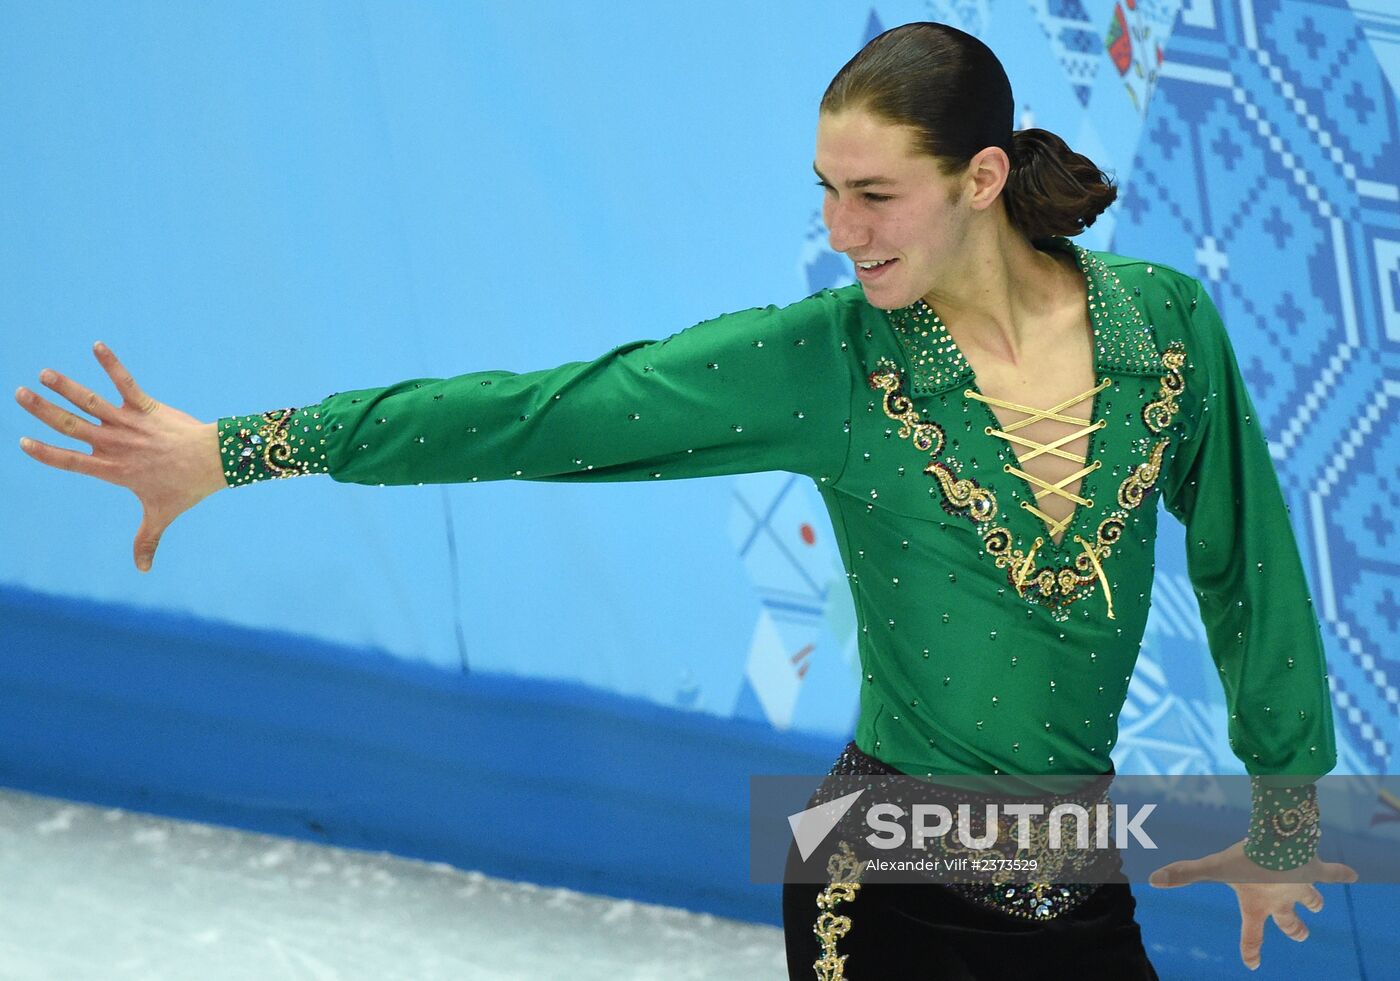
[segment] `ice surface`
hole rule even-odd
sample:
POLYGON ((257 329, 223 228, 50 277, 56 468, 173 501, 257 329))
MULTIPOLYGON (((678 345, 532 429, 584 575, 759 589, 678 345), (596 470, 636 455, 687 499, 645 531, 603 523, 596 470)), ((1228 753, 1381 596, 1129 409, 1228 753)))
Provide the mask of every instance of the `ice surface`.
POLYGON ((496 879, 445 865, 347 849, 0 789, 0 977, 7 981, 104 979, 250 979, 359 979, 426 981, 434 979, 777 979, 786 977, 780 930, 678 909, 496 879))

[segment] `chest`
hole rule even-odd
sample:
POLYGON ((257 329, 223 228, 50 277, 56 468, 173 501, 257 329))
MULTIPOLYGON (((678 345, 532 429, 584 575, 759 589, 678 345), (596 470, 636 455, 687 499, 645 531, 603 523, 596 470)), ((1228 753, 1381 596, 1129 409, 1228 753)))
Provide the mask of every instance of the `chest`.
POLYGON ((999 581, 996 596, 1013 592, 1063 622, 1073 607, 1089 596, 1101 597, 1103 618, 1115 620, 1112 589, 1128 588, 1128 606, 1144 616, 1146 591, 1130 591, 1138 573, 1150 574, 1156 513, 1153 493, 1161 476, 1171 468, 1180 431, 1178 415, 1186 389, 1187 354, 1167 298, 1160 303, 1162 325, 1154 326, 1146 315, 1150 280, 1124 283, 1094 255, 1076 250, 1087 284, 1087 310, 1066 310, 1055 343, 1041 344, 1012 360, 955 337, 923 301, 886 314, 887 323, 867 331, 864 364, 869 395, 863 411, 852 411, 850 461, 841 487, 860 500, 867 527, 899 542, 902 556, 926 533, 927 561, 947 565, 951 582, 959 569, 972 565, 999 581))
POLYGON ((1055 619, 1064 619, 1072 603, 1101 591, 1107 618, 1113 619, 1109 579, 1129 556, 1150 568, 1155 509, 1143 507, 1167 461, 1182 382, 1183 353, 1174 343, 1164 352, 1146 346, 1136 362, 1101 348, 1102 337, 1017 366, 965 355, 931 325, 916 321, 893 332, 894 349, 882 344, 870 352, 869 399, 864 412, 852 414, 852 461, 842 481, 862 499, 872 526, 888 519, 891 535, 913 539, 906 519, 926 519, 935 530, 929 542, 954 567, 968 561, 983 563, 1028 602, 1049 607, 1055 619))
POLYGON ((1093 505, 1083 493, 1086 477, 1102 465, 1102 460, 1091 459, 1092 436, 1106 425, 1102 418, 1104 384, 1100 384, 1094 366, 1091 326, 1086 318, 1046 325, 1046 338, 1013 362, 968 345, 963 348, 974 378, 965 391, 972 402, 982 403, 983 433, 1004 448, 1004 473, 1026 485, 1027 510, 1044 523, 1046 537, 1059 544, 1077 508, 1093 505))

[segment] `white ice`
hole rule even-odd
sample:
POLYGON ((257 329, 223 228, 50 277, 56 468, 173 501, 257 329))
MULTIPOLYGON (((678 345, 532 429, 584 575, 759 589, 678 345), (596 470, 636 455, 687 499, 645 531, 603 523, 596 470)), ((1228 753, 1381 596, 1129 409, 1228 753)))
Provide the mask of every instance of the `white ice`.
POLYGON ((778 979, 786 977, 779 929, 665 907, 497 879, 451 866, 335 847, 0 789, 0 978, 10 981, 157 979, 312 979, 361 979, 419 981, 438 979, 778 979))

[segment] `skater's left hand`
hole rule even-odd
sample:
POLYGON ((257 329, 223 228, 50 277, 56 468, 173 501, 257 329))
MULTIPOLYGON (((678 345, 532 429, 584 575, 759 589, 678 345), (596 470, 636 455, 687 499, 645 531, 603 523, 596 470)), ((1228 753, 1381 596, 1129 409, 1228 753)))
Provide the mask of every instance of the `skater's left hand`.
POLYGON ((1224 850, 1198 859, 1173 862, 1152 873, 1148 882, 1155 887, 1168 888, 1200 882, 1220 882, 1228 885, 1235 891, 1241 914, 1240 956, 1245 966, 1252 970, 1259 968, 1265 920, 1271 917, 1282 932, 1291 939, 1300 942, 1308 938, 1308 928, 1295 911, 1296 903, 1315 913, 1323 909, 1323 897, 1313 883, 1348 883, 1357 881, 1357 872, 1345 864, 1320 861, 1316 856, 1303 866, 1285 871, 1268 870, 1251 861, 1244 852, 1242 840, 1224 850))

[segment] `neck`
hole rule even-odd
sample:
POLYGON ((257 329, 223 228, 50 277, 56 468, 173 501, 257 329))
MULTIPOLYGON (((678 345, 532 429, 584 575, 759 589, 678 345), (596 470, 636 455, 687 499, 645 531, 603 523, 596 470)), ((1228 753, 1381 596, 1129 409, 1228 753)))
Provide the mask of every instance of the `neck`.
POLYGON ((1074 276, 1073 292, 1082 294, 1082 279, 1077 271, 1069 269, 1061 259, 1037 249, 1001 215, 987 215, 988 222, 973 225, 958 252, 958 261, 922 299, 936 312, 962 349, 979 349, 996 358, 1016 364, 1036 335, 1037 327, 1056 306, 1065 302, 1074 276))

